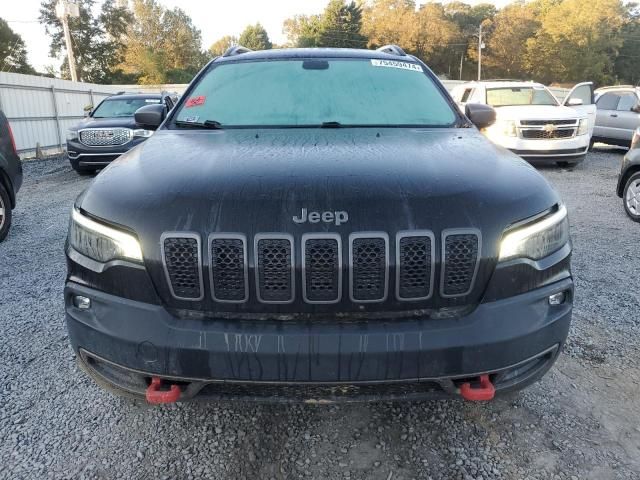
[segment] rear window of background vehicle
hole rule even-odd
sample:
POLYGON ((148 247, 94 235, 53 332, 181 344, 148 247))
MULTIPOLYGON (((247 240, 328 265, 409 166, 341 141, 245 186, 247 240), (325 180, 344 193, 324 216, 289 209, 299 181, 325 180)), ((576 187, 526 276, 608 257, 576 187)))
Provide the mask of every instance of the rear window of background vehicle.
POLYGON ((523 87, 510 87, 506 88, 495 88, 487 89, 487 104, 496 107, 507 106, 542 105, 558 105, 557 101, 550 92, 543 88, 523 87))
POLYGON ((367 59, 298 59, 288 60, 255 61, 221 64, 211 69, 195 88, 177 114, 177 120, 199 123, 209 120, 218 121, 224 126, 316 126, 326 122, 338 122, 343 125, 414 125, 447 126, 456 122, 456 115, 436 85, 424 72, 421 66, 415 63, 386 61, 384 66, 377 65, 379 61, 367 59))
POLYGON ((136 110, 146 105, 156 104, 160 104, 160 99, 152 98, 137 98, 135 99, 108 99, 102 102, 94 111, 92 115, 93 118, 106 118, 129 117, 133 117, 136 110))

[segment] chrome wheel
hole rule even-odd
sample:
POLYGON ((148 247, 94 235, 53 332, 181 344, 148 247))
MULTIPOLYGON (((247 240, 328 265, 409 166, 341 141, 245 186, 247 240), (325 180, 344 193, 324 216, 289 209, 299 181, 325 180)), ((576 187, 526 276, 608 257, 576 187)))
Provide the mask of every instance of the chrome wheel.
POLYGON ((6 220, 5 207, 5 205, 2 197, 0 194, 0 231, 3 228, 6 220))
POLYGON ((627 209, 632 215, 640 216, 640 178, 632 180, 627 187, 625 197, 625 201, 627 209))

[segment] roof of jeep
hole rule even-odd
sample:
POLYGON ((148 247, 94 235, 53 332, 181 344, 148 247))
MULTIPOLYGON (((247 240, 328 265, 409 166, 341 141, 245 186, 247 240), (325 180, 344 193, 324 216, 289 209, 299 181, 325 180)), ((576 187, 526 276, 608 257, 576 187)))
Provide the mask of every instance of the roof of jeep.
POLYGON ((216 58, 215 62, 243 61, 247 60, 268 59, 312 58, 348 58, 381 59, 415 62, 415 58, 408 55, 401 56, 373 50, 341 48, 286 48, 284 49, 273 49, 247 52, 226 57, 222 56, 216 58))

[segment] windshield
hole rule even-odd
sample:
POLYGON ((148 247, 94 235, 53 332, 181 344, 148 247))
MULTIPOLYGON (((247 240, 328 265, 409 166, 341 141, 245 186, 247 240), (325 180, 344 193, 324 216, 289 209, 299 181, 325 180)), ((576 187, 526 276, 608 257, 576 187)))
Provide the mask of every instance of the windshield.
POLYGON ((159 104, 161 99, 155 98, 134 98, 124 99, 108 99, 102 102, 94 111, 91 117, 95 118, 133 117, 136 110, 146 105, 155 104, 159 104))
POLYGON ((487 103, 493 107, 512 106, 535 105, 548 105, 557 106, 558 102, 552 94, 543 87, 510 87, 506 88, 497 88, 487 89, 487 103))
POLYGON ((449 126, 456 121, 455 113, 435 84, 417 63, 369 59, 296 59, 229 63, 216 65, 205 75, 182 105, 175 118, 180 122, 202 123, 216 121, 224 128, 235 127, 290 127, 331 125, 336 126, 449 126))

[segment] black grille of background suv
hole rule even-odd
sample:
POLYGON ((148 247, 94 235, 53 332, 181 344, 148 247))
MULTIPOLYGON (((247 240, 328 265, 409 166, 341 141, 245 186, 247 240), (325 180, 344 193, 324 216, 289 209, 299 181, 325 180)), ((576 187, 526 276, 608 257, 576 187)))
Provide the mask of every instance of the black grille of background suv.
POLYGON ((207 241, 207 259, 203 259, 199 235, 178 233, 164 234, 161 242, 165 273, 172 294, 176 299, 195 301, 204 299, 203 269, 209 272, 210 296, 214 301, 224 303, 245 303, 255 296, 258 302, 288 304, 296 299, 296 282, 301 281, 302 300, 308 304, 336 303, 344 300, 343 283, 348 280, 348 297, 352 303, 385 302, 389 296, 390 273, 394 273, 395 299, 402 302, 416 302, 429 299, 437 292, 441 298, 462 297, 470 294, 473 288, 481 254, 481 233, 474 229, 454 229, 444 231, 438 241, 431 231, 409 231, 397 233, 392 246, 386 233, 353 233, 348 239, 336 234, 306 234, 297 240, 286 234, 257 234, 250 243, 243 234, 212 234, 207 241), (296 263, 296 244, 301 248, 300 258, 296 263), (440 261, 440 268, 436 271, 436 254, 440 261), (301 265, 301 271, 295 270, 295 265, 301 265), (395 262, 389 262, 393 252, 395 262), (248 252, 248 245, 252 246, 252 252, 248 252), (249 276, 249 265, 253 268, 249 276))

